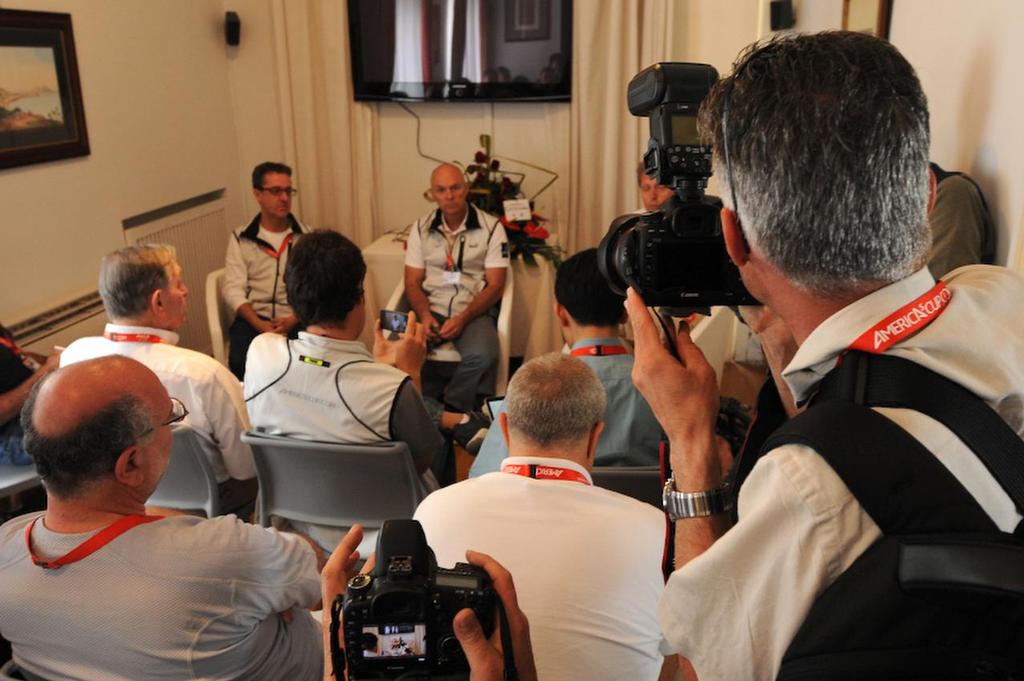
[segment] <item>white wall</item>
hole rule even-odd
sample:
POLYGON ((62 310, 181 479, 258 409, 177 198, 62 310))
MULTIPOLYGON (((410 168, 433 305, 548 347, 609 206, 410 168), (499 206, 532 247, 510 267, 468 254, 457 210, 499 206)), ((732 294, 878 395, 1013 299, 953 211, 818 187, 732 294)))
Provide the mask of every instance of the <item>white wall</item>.
MULTIPOLYGON (((144 3, 130 0, 91 0, 87 3, 64 0, 21 0, 2 3, 6 9, 71 12, 91 156, 0 171, 0 228, 4 246, 0 255, 0 320, 8 322, 82 291, 95 289, 100 255, 124 245, 121 221, 127 217, 226 186, 230 222, 241 218, 236 183, 238 164, 224 37, 222 0, 148 0, 144 3)), ((217 235, 215 248, 223 249, 223 235, 217 235)))
POLYGON ((1024 134, 1020 121, 1020 112, 1024 107, 1020 68, 1024 61, 1024 4, 1016 0, 987 0, 983 3, 965 3, 954 0, 895 0, 890 38, 915 67, 929 101, 932 139, 931 157, 945 169, 967 171, 982 187, 994 213, 999 235, 997 262, 1002 263, 1020 247, 1024 222, 1024 134))

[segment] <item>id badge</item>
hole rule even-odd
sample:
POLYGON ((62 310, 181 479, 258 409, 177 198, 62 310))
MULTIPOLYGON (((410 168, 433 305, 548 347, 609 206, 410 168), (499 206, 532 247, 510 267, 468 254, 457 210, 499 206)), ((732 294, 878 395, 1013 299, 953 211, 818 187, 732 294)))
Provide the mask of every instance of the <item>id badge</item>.
POLYGON ((442 274, 442 283, 448 285, 453 285, 457 286, 460 284, 461 276, 461 272, 458 270, 444 270, 442 274))

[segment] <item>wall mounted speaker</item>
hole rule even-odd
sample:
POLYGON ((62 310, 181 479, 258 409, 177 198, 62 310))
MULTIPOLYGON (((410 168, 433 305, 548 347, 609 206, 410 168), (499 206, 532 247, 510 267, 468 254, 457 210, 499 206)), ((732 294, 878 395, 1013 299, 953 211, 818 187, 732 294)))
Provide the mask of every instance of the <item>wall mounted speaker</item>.
POLYGON ((771 0, 770 5, 770 26, 772 31, 775 31, 792 28, 795 24, 795 14, 792 0, 771 0))
MULTIPOLYGON (((238 46, 240 43, 240 38, 241 24, 240 19, 237 13, 233 11, 227 11, 225 14, 225 39, 227 44, 231 46, 238 46)), ((774 18, 774 10, 772 15, 774 18)))

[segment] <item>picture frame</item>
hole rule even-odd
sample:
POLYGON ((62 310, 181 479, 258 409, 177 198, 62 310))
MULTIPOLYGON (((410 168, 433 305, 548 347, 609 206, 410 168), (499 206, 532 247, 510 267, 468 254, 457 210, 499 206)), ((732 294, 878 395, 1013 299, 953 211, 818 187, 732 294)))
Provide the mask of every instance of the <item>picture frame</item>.
POLYGON ((90 153, 71 19, 71 14, 0 9, 0 169, 83 156, 90 153))
POLYGON ((551 0, 505 0, 505 42, 514 42, 549 40, 551 31, 551 0))

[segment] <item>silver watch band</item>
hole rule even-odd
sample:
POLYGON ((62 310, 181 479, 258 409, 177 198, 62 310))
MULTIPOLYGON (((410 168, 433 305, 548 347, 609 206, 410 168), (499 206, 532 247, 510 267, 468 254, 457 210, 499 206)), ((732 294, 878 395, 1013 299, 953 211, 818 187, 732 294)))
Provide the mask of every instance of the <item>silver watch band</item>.
POLYGON ((672 521, 689 518, 703 517, 731 511, 733 507, 733 497, 727 482, 715 490, 692 492, 680 492, 675 489, 674 475, 667 480, 663 489, 662 502, 663 508, 672 521))

